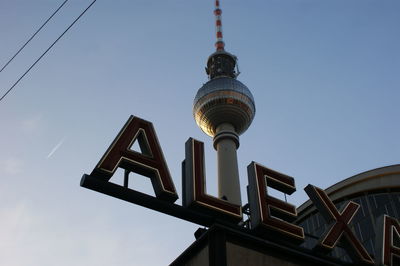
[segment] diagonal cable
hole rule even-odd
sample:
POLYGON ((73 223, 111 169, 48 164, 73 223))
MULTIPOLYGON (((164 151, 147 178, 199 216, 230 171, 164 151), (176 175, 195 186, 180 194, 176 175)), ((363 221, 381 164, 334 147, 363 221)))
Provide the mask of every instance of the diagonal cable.
POLYGON ((22 46, 9 60, 0 70, 0 74, 13 60, 25 47, 41 30, 53 17, 69 0, 65 0, 53 13, 36 31, 22 46))
POLYGON ((24 73, 6 92, 0 99, 0 103, 7 95, 25 76, 47 53, 65 34, 80 18, 84 15, 97 0, 93 0, 87 8, 70 24, 67 28, 42 54, 24 73))

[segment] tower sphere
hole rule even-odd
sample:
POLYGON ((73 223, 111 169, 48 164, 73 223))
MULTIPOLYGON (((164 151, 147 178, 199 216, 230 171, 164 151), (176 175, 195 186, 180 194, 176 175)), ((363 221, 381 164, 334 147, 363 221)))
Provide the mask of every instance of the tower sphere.
POLYGON ((211 79, 200 88, 195 96, 193 108, 193 114, 197 124, 207 135, 214 137, 216 133, 216 128, 223 123, 227 123, 233 125, 237 134, 240 135, 245 132, 250 125, 255 115, 255 106, 254 99, 249 89, 244 84, 232 77, 221 76, 211 79))

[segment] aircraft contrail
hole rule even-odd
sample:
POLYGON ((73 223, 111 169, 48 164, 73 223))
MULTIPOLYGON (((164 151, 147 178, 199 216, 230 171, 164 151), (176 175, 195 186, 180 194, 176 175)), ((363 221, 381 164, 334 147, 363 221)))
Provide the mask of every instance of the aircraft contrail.
POLYGON ((51 151, 47 156, 47 159, 51 157, 60 147, 64 142, 65 140, 65 136, 51 151))

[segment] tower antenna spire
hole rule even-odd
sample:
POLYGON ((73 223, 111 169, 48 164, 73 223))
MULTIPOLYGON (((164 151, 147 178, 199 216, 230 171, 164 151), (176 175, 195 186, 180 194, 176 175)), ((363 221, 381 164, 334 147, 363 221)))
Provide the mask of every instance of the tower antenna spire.
POLYGON ((223 40, 222 27, 222 22, 221 17, 222 11, 220 7, 220 2, 219 0, 215 0, 215 8, 214 12, 216 24, 216 36, 217 40, 215 44, 215 46, 217 51, 224 51, 225 44, 223 40))

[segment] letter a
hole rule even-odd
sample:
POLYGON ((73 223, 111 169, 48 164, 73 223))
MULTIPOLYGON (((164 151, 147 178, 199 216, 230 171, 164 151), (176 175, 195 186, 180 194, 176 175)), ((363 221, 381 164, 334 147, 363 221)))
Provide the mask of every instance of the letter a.
POLYGON ((91 175, 97 177, 104 179, 108 181, 113 175, 118 167, 131 171, 150 178, 157 198, 173 202, 178 198, 174 184, 172 180, 159 143, 154 129, 152 123, 131 115, 127 122, 115 139, 94 170, 91 175), (136 152, 130 149, 131 145, 137 140, 143 153, 136 152))

